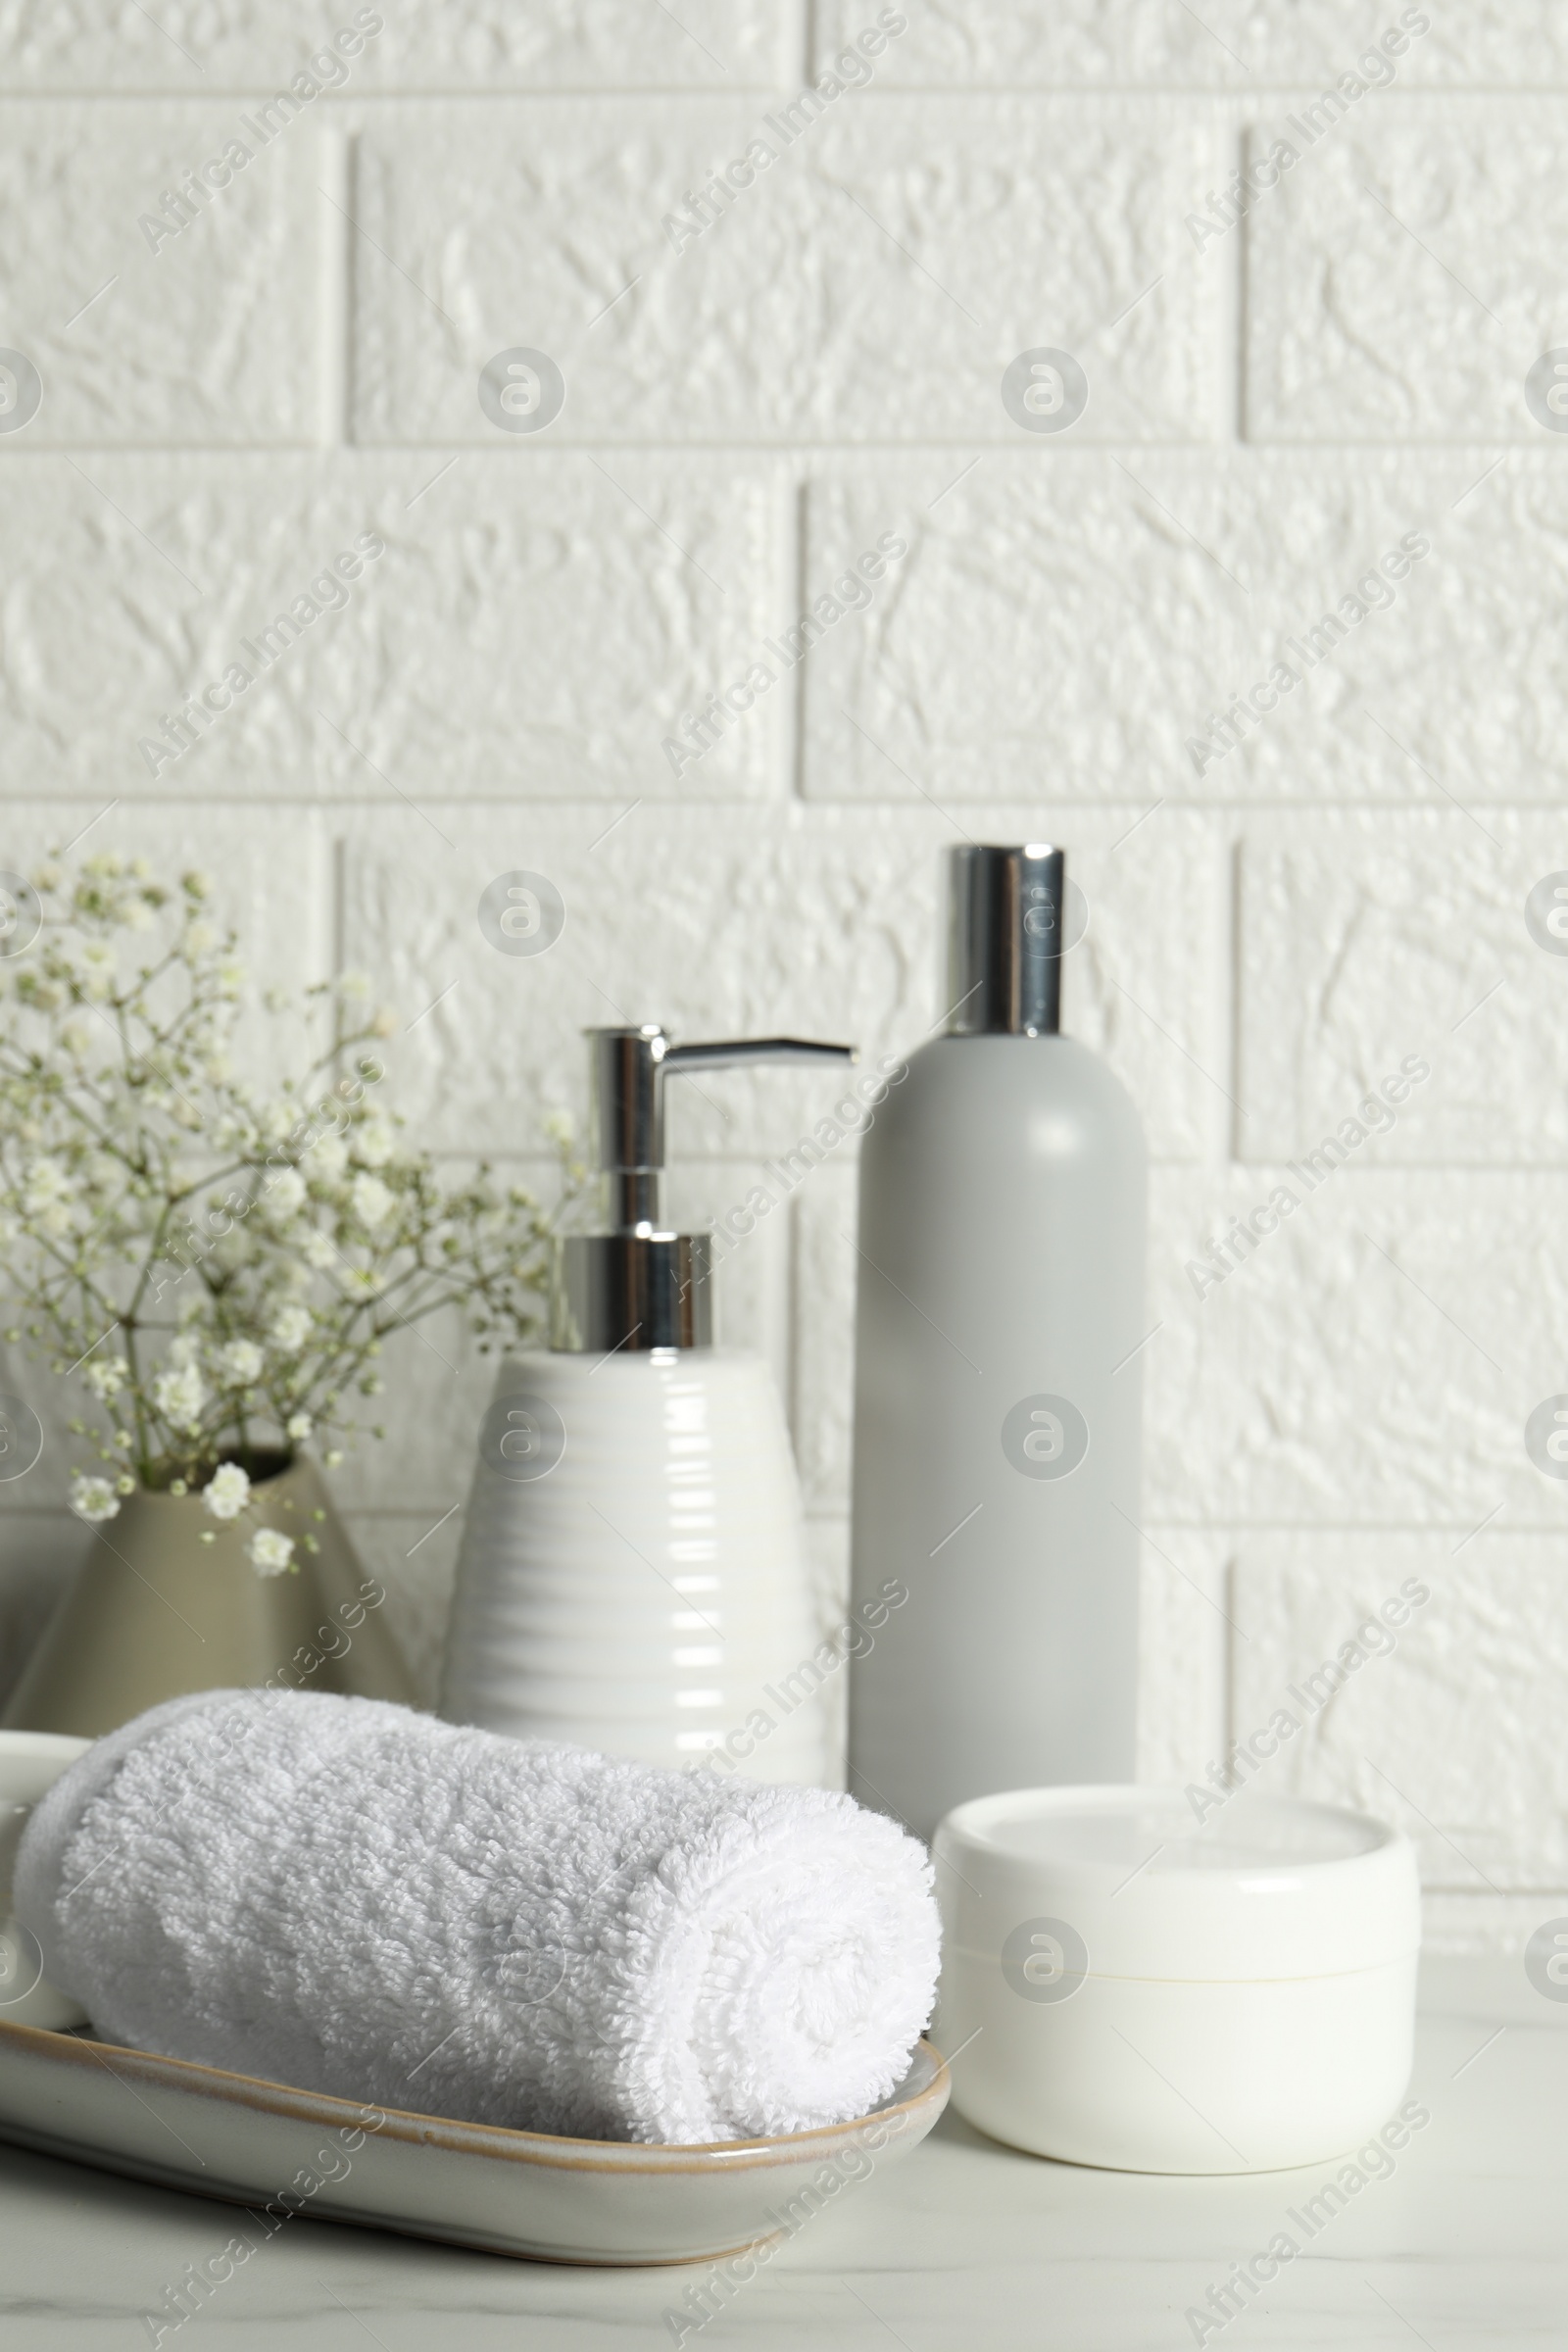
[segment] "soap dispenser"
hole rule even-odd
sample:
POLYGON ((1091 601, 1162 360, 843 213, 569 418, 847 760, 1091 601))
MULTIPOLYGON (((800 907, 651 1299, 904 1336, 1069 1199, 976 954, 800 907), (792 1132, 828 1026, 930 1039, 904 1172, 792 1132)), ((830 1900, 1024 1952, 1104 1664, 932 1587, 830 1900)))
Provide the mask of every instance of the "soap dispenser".
POLYGON ((1059 1032, 1060 981, 1067 912, 1064 854, 1053 845, 964 845, 951 851, 944 1031, 916 1050, 863 1140, 860 1158, 852 1563, 854 1600, 862 1607, 899 1579, 907 1598, 850 1671, 850 1793, 895 1812, 924 1838, 954 1805, 991 1793, 1066 1783, 1122 1783, 1134 1779, 1138 1665, 1139 1487, 1146 1238, 1146 1148, 1138 1112, 1116 1076, 1083 1044, 1059 1032))
POLYGON ((589 1030, 592 1155, 600 1172, 602 1230, 564 1236, 557 1246, 549 1348, 508 1356, 480 1433, 450 1622, 440 1713, 511 1736, 557 1740, 669 1768, 704 1766, 775 1783, 817 1784, 828 1773, 827 1709, 806 1559, 804 1518, 790 1443, 772 1377, 760 1356, 713 1344, 713 1236, 664 1230, 660 1219, 667 1079, 682 1073, 747 1064, 853 1060, 853 1049, 779 1039, 676 1046, 657 1026, 589 1030))

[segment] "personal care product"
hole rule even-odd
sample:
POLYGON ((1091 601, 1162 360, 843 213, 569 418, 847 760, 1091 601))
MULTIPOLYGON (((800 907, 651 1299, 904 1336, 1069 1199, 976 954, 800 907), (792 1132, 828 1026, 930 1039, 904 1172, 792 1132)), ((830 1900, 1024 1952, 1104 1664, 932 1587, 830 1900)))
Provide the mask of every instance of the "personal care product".
POLYGON ((1411 2069, 1420 1917, 1418 1867, 1408 1838, 1377 1820, 1335 1806, 1243 1791, 1194 1807, 1190 1790, 1115 1787, 1024 1789, 958 1806, 938 1829, 934 1846, 945 1936, 937 2040, 956 2053, 954 2106, 990 2135, 1040 2154, 1095 2166, 1166 2173, 1217 2174, 1303 2166, 1365 2147, 1382 2173, 1428 2115, 1401 2107, 1411 2069))
POLYGON ((852 1050, 780 1039, 678 1047, 654 1026, 590 1031, 594 1152, 602 1175, 604 1231, 565 1237, 559 1254, 550 1349, 517 1353, 503 1364, 481 1437, 463 1539, 440 1707, 449 1718, 522 1737, 560 1740, 667 1767, 701 1764, 772 1782, 817 1783, 834 1771, 805 1548, 804 1517, 789 1438, 767 1364, 751 1352, 713 1345, 713 1237, 661 1228, 660 1184, 665 1156, 664 1087, 673 1074, 756 1062, 849 1060, 852 1050))
POLYGON ((1147 1156, 1138 1115, 1116 1076, 1058 1027, 1062 958, 1083 919, 1069 905, 1059 848, 964 846, 951 852, 949 944, 943 1032, 915 1052, 864 1136, 859 1166, 852 1583, 858 1604, 898 1579, 908 1597, 850 1675, 850 1788, 927 1836, 953 1804, 999 1789, 1043 1783, 1131 1779, 1134 1769, 1147 1156))

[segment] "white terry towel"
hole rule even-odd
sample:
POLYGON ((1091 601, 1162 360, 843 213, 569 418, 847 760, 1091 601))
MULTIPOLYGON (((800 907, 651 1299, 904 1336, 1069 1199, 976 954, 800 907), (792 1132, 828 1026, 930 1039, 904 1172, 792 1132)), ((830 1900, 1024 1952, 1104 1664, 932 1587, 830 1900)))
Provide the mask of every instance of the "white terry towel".
POLYGON ((516 1741, 377 1701, 284 1692, 218 1691, 168 1701, 99 1742, 64 1774, 30 1817, 17 1862, 14 1907, 43 1947, 46 1975, 84 2005, 101 2036, 131 2046, 388 2107, 593 2138, 700 2143, 813 2129, 861 2115, 896 2087, 931 2010, 940 1934, 925 1850, 895 1824, 837 1793, 661 1771, 566 1747, 516 1741))

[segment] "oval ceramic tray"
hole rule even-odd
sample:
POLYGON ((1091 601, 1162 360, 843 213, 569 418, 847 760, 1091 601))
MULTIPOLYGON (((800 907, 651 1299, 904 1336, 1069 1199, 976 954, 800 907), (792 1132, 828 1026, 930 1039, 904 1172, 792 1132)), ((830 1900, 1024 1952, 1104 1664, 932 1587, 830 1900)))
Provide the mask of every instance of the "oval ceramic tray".
POLYGON ((686 2147, 580 2140, 374 2108, 66 2034, 0 2023, 0 2137, 48 2154, 250 2208, 251 2242, 296 2212, 503 2253, 575 2264, 640 2265, 701 2260, 742 2250, 790 2230, 842 2186, 906 2154, 929 2132, 947 2104, 951 2080, 943 2058, 922 2040, 906 2078, 884 2105, 853 2123, 775 2138, 686 2147))

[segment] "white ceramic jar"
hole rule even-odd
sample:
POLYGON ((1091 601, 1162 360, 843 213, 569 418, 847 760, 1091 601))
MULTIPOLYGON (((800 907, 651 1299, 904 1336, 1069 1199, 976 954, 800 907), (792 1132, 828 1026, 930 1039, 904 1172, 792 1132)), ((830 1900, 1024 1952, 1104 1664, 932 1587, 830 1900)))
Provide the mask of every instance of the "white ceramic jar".
POLYGON ((829 1711, 842 1662, 813 1628, 806 1571, 804 1523, 788 1433, 767 1364, 745 1350, 706 1348, 598 1355, 541 1350, 507 1358, 484 1425, 462 1546, 441 1696, 442 1715, 513 1736, 555 1740, 678 1769, 703 1764, 765 1781, 812 1785, 826 1777, 829 1711))
POLYGON ((1411 2063, 1420 1915, 1416 1857, 1403 1835, 1369 1817, 1329 1805, 1237 1793, 1199 1823, 1182 1791, 1129 1787, 1067 1787, 996 1794, 956 1807, 938 1828, 934 1848, 946 1935, 936 2041, 955 2060, 953 2105, 988 2134, 1039 2154, 1096 2166, 1165 2173, 1237 2173, 1316 2163, 1358 2144, 1382 2124, 1403 2095, 1411 2063))
POLYGON ((42 1978, 42 1960, 36 1940, 11 1916, 12 1886, 17 1852, 30 1812, 56 1781, 92 1743, 83 1739, 36 1732, 0 1730, 0 2022, 57 2031, 85 2024, 86 2012, 42 1978))

